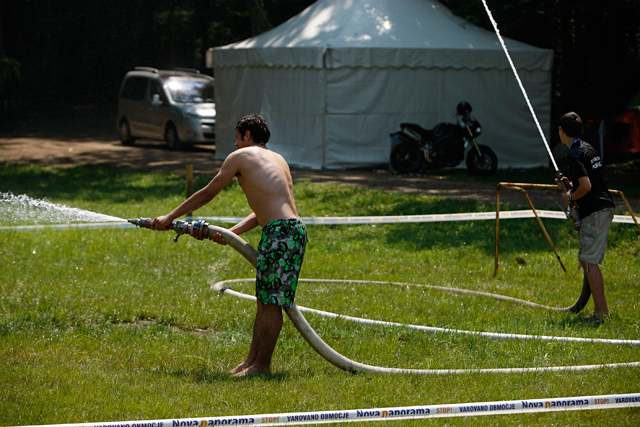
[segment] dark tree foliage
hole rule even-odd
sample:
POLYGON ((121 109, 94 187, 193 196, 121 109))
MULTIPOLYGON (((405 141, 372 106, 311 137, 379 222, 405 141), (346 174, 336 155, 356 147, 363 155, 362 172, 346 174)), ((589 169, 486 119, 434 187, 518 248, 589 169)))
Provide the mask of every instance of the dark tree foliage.
POLYGON ((210 47, 224 45, 253 36, 252 27, 261 30, 269 29, 263 24, 277 25, 307 7, 313 1, 279 0, 180 0, 0 0, 0 44, 7 56, 21 65, 22 85, 17 80, 6 91, 15 104, 47 103, 74 104, 113 104, 122 76, 134 66, 149 66, 159 68, 183 67, 204 70, 206 50, 210 47), (263 23, 256 25, 256 15, 263 23))
MULTIPOLYGON (((0 65, 6 68, 11 64, 11 80, 2 76, 7 70, 0 69, 1 86, 14 105, 34 103, 82 104, 113 104, 123 74, 133 67, 142 65, 160 68, 186 67, 204 70, 206 49, 242 40, 279 25, 312 4, 312 0, 0 0, 0 50, 5 54, 0 65)), ((486 0, 503 35, 540 47, 554 50, 554 115, 573 108, 588 117, 606 117, 617 114, 640 89, 640 0, 486 0)), ((482 27, 492 30, 481 0, 440 0, 458 15, 482 27)))
MULTIPOLYGON (((553 116, 557 117, 568 110, 580 112, 584 117, 607 118, 616 115, 626 108, 640 89, 640 0, 485 0, 502 35, 539 47, 554 50, 554 67, 553 116)), ((481 0, 440 0, 456 14, 479 26, 494 31, 481 0)))

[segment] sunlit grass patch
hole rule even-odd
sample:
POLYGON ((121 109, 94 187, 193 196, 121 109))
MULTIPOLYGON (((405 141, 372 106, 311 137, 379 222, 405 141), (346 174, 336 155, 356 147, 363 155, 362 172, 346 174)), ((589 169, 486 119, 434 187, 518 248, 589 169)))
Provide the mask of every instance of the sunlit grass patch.
MULTIPOLYGON (((273 375, 246 379, 231 378, 228 372, 245 357, 251 341, 255 303, 215 293, 210 286, 225 279, 250 278, 248 282, 231 284, 232 289, 253 295, 255 270, 231 248, 184 237, 174 244, 173 233, 137 229, 45 230, 31 231, 1 230, 0 320, 0 424, 17 425, 153 419, 472 402, 563 396, 638 392, 639 368, 600 369, 583 372, 417 376, 351 375, 332 366, 308 346, 287 318, 273 358, 273 375)), ((598 327, 582 320, 594 308, 590 302, 580 315, 456 292, 457 289, 501 294, 554 307, 567 307, 575 302, 582 284, 582 271, 577 270, 577 238, 567 221, 544 220, 568 272, 564 273, 535 220, 501 221, 500 269, 494 278, 495 224, 491 221, 343 226, 309 225, 309 242, 301 277, 325 280, 299 283, 297 304, 346 316, 406 324, 477 332, 637 340, 640 335, 640 296, 637 286, 640 237, 632 225, 613 225, 603 268, 608 300, 615 318, 598 327)), ((379 366, 420 369, 466 369, 564 366, 639 361, 640 349, 633 346, 529 340, 497 340, 474 335, 419 331, 406 326, 369 326, 307 313, 308 321, 328 344, 355 361, 379 366)), ((153 216, 167 212, 181 200, 184 189, 181 177, 97 168, 91 191, 69 179, 88 179, 89 171, 3 167, 1 192, 15 185, 22 192, 80 208, 123 217, 153 216), (28 172, 43 178, 30 184, 23 179, 28 172), (107 176, 116 176, 110 187, 107 176)), ((396 215, 488 211, 494 207, 471 201, 459 201, 304 182, 294 184, 301 216, 396 215)), ((448 420, 446 424, 504 425, 606 423, 611 415, 601 410, 532 416, 524 415, 448 420)), ((248 213, 243 193, 235 184, 195 215, 243 216, 248 213)), ((638 421, 638 410, 616 410, 616 423, 632 425, 638 421)), ((241 236, 255 247, 261 235, 258 229, 241 236)))

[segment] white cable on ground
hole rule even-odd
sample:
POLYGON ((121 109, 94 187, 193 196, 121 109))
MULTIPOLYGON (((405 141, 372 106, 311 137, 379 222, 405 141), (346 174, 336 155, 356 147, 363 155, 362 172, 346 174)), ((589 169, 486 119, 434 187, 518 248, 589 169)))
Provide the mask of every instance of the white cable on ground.
MULTIPOLYGON (((640 340, 632 340, 554 336, 498 333, 461 330, 400 323, 354 317, 300 306, 296 306, 300 311, 312 313, 325 317, 342 319, 356 323, 368 325, 398 327, 423 331, 433 333, 442 333, 472 335, 495 339, 512 339, 569 342, 592 343, 640 346, 640 340)), ((313 279, 302 279, 298 282, 319 283, 349 283, 372 284, 390 284, 400 286, 422 286, 433 289, 486 296, 498 299, 505 299, 515 302, 530 305, 532 304, 544 308, 550 308, 525 301, 499 295, 455 288, 439 287, 427 285, 420 285, 374 281, 333 280, 313 279)), ((227 293, 238 298, 255 301, 257 297, 234 291, 227 284, 256 281, 253 277, 242 279, 231 279, 215 283, 212 287, 215 292, 227 293)))
MULTIPOLYGON (((640 367, 640 362, 616 363, 593 365, 585 365, 545 367, 505 368, 459 369, 409 369, 380 367, 365 364, 351 360, 337 352, 322 340, 308 323, 295 303, 289 308, 283 308, 298 331, 308 344, 321 356, 336 367, 351 373, 386 374, 436 375, 485 374, 505 374, 539 372, 586 371, 607 368, 640 367)), ((225 293, 241 298, 255 300, 255 297, 245 295, 224 287, 220 286, 218 292, 225 293)))
MULTIPOLYGON (((454 375, 475 373, 484 374, 504 374, 538 372, 582 371, 595 370, 606 368, 640 367, 640 362, 616 363, 593 365, 560 366, 552 367, 502 368, 468 369, 408 369, 379 367, 356 362, 338 353, 325 343, 313 330, 295 304, 290 308, 285 308, 285 311, 295 326, 307 342, 313 348, 324 358, 335 366, 348 372, 355 373, 384 374, 442 375, 454 375)), ((225 293, 234 291, 225 288, 225 293)))
MULTIPOLYGON (((337 353, 318 336, 308 323, 298 308, 294 305, 291 309, 284 309, 303 337, 320 355, 339 368, 352 372, 389 373, 403 373, 437 375, 475 372, 500 373, 533 372, 545 371, 598 369, 602 367, 639 366, 639 363, 553 367, 467 370, 419 370, 384 368, 362 364, 351 360, 337 353)), ((436 332, 454 332, 485 336, 492 338, 562 340, 609 343, 630 344, 635 345, 629 340, 611 340, 580 338, 532 336, 513 334, 499 334, 483 332, 458 331, 441 328, 432 328, 415 325, 410 326, 381 321, 380 324, 408 327, 436 332)), ((235 249, 242 255, 255 267, 257 259, 257 253, 248 243, 238 236, 224 228, 210 225, 209 229, 211 233, 221 233, 229 245, 235 249)), ((224 287, 221 283, 215 285, 217 289, 227 293, 232 293, 239 297, 244 297, 243 295, 224 287)), ((491 294, 465 290, 456 289, 455 292, 473 293, 496 297, 491 294)), ((310 309, 306 310, 337 317, 338 315, 310 309)), ((121 227, 133 227, 129 224, 115 223, 114 226, 121 227)), ((509 297, 500 296, 500 299, 515 301, 520 301, 509 297)), ((375 322, 365 319, 360 319, 363 323, 368 322, 373 324, 375 322)), ((81 224, 65 224, 66 227, 78 226, 81 224)), ((395 217, 395 221, 403 221, 404 218, 395 217)), ((88 224, 93 227, 97 224, 88 224)), ((462 214, 453 214, 457 216, 462 214)), ((250 298, 256 297, 246 296, 250 298)))
MULTIPOLYGON (((356 362, 338 353, 322 340, 308 323, 294 302, 290 308, 283 308, 294 325, 310 346, 316 350, 318 354, 337 367, 352 373, 360 372, 380 374, 407 374, 430 375, 440 375, 474 373, 515 373, 538 372, 578 371, 592 370, 605 368, 634 367, 640 367, 640 362, 620 363, 592 365, 549 367, 479 369, 408 369, 377 367, 356 362)), ((220 233, 228 244, 238 251, 242 255, 256 268, 257 262, 257 251, 239 236, 225 228, 209 225, 207 233, 220 233)), ((222 286, 222 281, 212 286, 220 292, 233 294, 241 298, 256 298, 239 293, 222 286)))

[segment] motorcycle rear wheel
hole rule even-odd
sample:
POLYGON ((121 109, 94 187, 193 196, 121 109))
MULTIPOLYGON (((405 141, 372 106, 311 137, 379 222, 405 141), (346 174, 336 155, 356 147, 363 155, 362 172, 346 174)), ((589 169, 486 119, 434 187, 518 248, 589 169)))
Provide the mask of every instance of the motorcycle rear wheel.
POLYGON ((414 173, 419 171, 422 165, 423 158, 423 154, 417 144, 405 142, 403 142, 392 148, 390 162, 393 169, 398 173, 404 174, 405 173, 414 173))
POLYGON ((497 157, 490 147, 483 145, 478 145, 480 155, 473 147, 467 154, 466 161, 466 165, 469 171, 474 174, 484 176, 492 175, 496 171, 498 163, 497 157))

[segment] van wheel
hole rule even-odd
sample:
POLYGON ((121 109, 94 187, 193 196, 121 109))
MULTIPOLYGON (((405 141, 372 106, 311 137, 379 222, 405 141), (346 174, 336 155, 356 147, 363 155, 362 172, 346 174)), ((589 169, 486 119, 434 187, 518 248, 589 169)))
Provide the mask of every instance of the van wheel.
POLYGON ((122 145, 129 146, 134 145, 136 139, 132 137, 129 124, 126 120, 121 120, 119 127, 119 135, 122 145))
POLYGON ((176 150, 180 149, 182 145, 177 132, 174 124, 168 124, 165 130, 164 138, 167 146, 170 150, 176 150))

